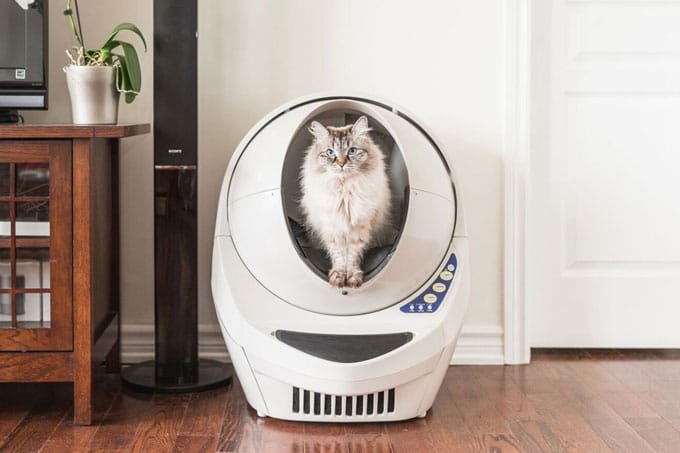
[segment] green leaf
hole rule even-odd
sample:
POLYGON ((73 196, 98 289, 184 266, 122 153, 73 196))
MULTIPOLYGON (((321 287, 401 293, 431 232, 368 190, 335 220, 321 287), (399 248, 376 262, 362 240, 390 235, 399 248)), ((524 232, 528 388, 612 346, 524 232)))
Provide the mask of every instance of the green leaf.
POLYGON ((119 91, 125 94, 125 99, 126 103, 131 103, 140 92, 142 84, 142 77, 140 64, 138 54, 135 47, 128 42, 116 39, 117 35, 122 31, 129 31, 135 33, 141 40, 144 46, 145 52, 147 49, 146 43, 142 33, 136 26, 130 23, 121 23, 113 29, 103 46, 99 49, 92 50, 92 56, 96 56, 97 60, 109 65, 115 64, 117 67, 117 73, 116 86, 119 91), (120 47, 122 50, 122 54, 114 52, 120 47))
POLYGON ((136 34, 141 40, 144 46, 144 50, 147 51, 147 45, 144 37, 142 33, 137 26, 131 23, 122 23, 116 26, 112 31, 102 47, 103 48, 107 47, 112 48, 116 46, 110 47, 111 40, 113 41, 119 32, 127 30, 132 32, 136 34))
POLYGON ((119 74, 120 78, 118 86, 119 91, 124 92, 126 103, 131 103, 140 92, 142 84, 141 69, 137 53, 134 46, 126 42, 118 41, 116 47, 120 46, 123 51, 123 55, 113 54, 117 59, 120 70, 119 74))
POLYGON ((131 86, 129 74, 127 70, 127 66, 121 63, 118 67, 119 71, 120 82, 120 86, 118 86, 119 91, 124 93, 125 102, 129 104, 133 102, 136 97, 138 93, 130 90, 131 86))
POLYGON ((130 82, 130 89, 135 92, 139 93, 141 89, 142 81, 141 69, 137 53, 133 45, 126 42, 122 42, 120 43, 124 53, 124 59, 120 60, 122 65, 126 66, 126 70, 128 74, 130 82))

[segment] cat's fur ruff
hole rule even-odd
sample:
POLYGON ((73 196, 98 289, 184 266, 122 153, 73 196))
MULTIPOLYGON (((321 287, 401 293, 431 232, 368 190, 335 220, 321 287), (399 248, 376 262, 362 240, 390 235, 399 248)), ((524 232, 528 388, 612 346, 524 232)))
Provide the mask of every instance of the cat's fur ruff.
POLYGON ((364 276, 360 266, 365 251, 372 238, 385 226, 389 216, 391 199, 384 154, 371 138, 367 118, 363 115, 353 124, 340 127, 326 127, 315 121, 310 124, 310 131, 314 137, 313 143, 307 150, 301 172, 301 207, 305 216, 305 226, 322 244, 332 263, 328 276, 330 284, 335 287, 359 287, 363 282, 364 276))

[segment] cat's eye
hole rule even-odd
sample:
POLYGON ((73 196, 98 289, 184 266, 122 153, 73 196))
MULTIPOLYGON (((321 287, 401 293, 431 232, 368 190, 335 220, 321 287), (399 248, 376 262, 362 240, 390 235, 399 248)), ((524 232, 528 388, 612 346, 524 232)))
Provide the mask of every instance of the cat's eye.
POLYGON ((335 151, 332 149, 327 149, 326 152, 326 156, 331 157, 335 157, 335 151))
POLYGON ((357 150, 356 148, 352 147, 351 149, 350 147, 347 154, 350 156, 352 156, 356 154, 357 150))

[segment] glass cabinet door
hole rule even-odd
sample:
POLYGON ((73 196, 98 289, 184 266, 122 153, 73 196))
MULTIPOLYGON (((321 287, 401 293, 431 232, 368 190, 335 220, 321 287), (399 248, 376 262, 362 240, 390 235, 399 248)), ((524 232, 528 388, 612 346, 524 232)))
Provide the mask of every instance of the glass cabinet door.
POLYGON ((55 350, 68 350, 72 348, 71 220, 71 157, 70 142, 0 142, 0 351, 55 350))

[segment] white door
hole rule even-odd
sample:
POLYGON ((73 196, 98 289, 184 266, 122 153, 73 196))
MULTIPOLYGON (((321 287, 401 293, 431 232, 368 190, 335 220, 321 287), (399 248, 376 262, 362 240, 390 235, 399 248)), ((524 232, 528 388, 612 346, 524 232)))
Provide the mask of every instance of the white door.
POLYGON ((680 1, 664 0, 542 0, 533 2, 532 138, 528 192, 527 244, 528 248, 527 284, 529 339, 532 347, 680 347, 680 1))

